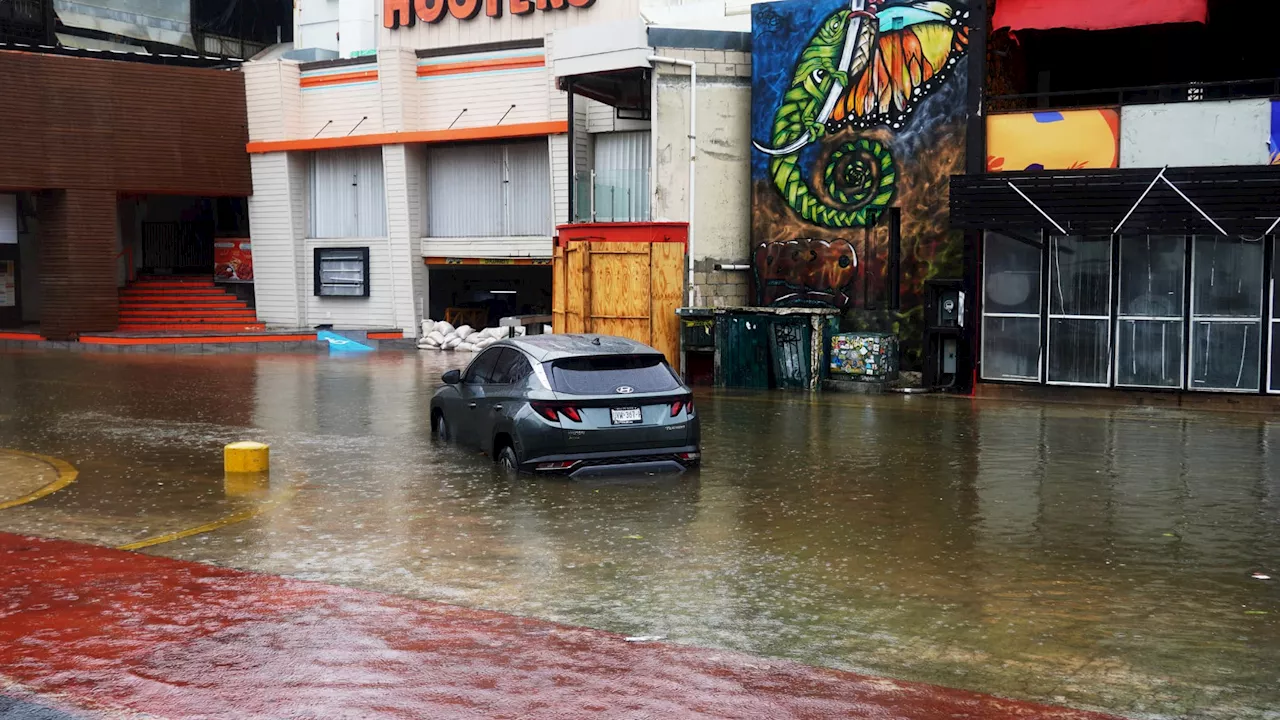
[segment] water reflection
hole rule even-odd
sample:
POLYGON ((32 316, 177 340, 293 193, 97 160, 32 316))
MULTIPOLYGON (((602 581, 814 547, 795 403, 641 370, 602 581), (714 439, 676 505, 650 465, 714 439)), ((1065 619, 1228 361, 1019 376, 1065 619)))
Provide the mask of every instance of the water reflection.
POLYGON ((272 443, 273 480, 306 474, 300 491, 282 509, 224 529, 152 548, 149 552, 477 606, 603 628, 1058 703, 1175 717, 1260 718, 1280 703, 1277 584, 1250 578, 1259 569, 1276 576, 1280 422, 1257 416, 971 402, 955 398, 710 394, 699 396, 706 445, 703 471, 676 478, 581 483, 503 478, 483 456, 431 442, 425 408, 443 370, 459 358, 435 354, 168 357, 0 353, 0 445, 62 456, 82 470, 77 484, 38 503, 0 513, 0 529, 112 544, 207 522, 259 501, 252 491, 223 483, 221 444, 248 437, 272 443))

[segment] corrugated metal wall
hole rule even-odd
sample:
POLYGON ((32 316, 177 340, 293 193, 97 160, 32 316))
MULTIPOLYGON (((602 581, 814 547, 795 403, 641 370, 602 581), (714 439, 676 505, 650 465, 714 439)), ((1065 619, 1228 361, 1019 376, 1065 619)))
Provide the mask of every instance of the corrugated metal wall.
POLYGON ((309 238, 334 238, 385 237, 387 232, 385 192, 381 148, 360 148, 316 152, 312 157, 310 231, 309 238))
POLYGON ((594 135, 595 141, 594 163, 595 177, 595 219, 599 221, 646 221, 650 219, 649 185, 650 135, 648 131, 602 133, 594 135))
POLYGON ((491 143, 432 148, 427 152, 427 237, 470 237, 549 236, 552 232, 551 176, 547 144, 544 140, 518 143, 491 143))

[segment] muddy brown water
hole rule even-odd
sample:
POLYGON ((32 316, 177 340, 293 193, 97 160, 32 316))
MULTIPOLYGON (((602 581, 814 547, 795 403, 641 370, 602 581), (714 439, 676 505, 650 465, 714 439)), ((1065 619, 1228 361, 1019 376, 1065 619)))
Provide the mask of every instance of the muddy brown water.
POLYGON ((94 355, 0 351, 0 446, 59 457, 80 469, 77 481, 49 497, 0 512, 0 530, 116 546, 234 520, 218 529, 153 545, 143 552, 400 594, 670 640, 1139 717, 1276 718, 1280 702, 1280 578, 1280 554, 1280 419, 1255 415, 974 401, 959 398, 699 392, 706 466, 695 475, 583 482, 501 477, 484 457, 431 441, 425 408, 442 372, 465 358, 439 354, 381 353, 350 358, 315 355, 94 355), (272 474, 268 488, 228 480, 221 473, 221 447, 246 438, 272 444, 272 474))

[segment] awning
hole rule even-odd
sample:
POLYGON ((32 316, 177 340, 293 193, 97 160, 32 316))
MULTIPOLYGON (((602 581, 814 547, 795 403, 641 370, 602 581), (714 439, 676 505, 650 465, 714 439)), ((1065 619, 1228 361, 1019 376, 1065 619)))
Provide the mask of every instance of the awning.
POLYGON ((1280 166, 1238 166, 1234 167, 1170 168, 1162 172, 1157 168, 998 173, 952 176, 950 191, 951 228, 1000 230, 1041 228, 1051 231, 1110 236, 1121 223, 1123 234, 1222 234, 1258 236, 1272 230, 1280 213, 1280 166))
POLYGON ((1089 30, 1100 30, 1170 23, 1207 22, 1208 0, 1077 0, 1070 2, 1059 0, 998 0, 993 21, 993 29, 1009 27, 1014 30, 1066 28, 1089 30))

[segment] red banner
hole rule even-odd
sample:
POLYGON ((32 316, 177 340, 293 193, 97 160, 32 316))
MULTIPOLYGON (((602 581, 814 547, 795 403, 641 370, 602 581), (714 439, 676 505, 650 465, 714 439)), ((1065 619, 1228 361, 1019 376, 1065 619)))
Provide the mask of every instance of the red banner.
POLYGON ((224 282, 252 282, 254 278, 253 269, 251 243, 249 239, 216 239, 214 245, 215 281, 224 282))
POLYGON ((997 0, 993 28, 1010 28, 1014 30, 1063 28, 1098 30, 1157 24, 1193 22, 1204 23, 1207 19, 1207 0, 1076 0, 1069 2, 1065 0, 997 0))

